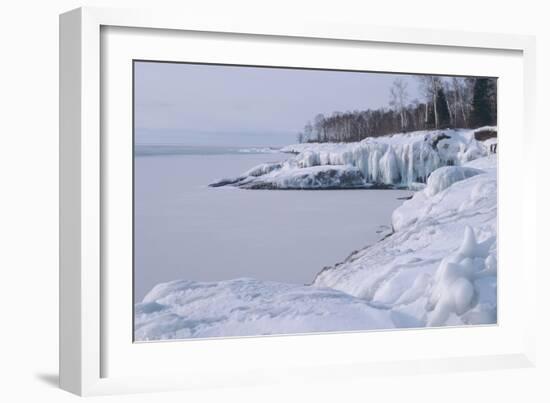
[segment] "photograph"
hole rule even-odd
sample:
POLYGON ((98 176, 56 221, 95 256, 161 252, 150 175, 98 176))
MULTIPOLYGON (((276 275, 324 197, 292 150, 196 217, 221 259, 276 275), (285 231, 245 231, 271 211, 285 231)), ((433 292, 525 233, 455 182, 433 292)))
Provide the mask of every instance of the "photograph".
POLYGON ((366 71, 280 66, 258 66, 146 60, 133 60, 133 336, 135 342, 277 335, 316 334, 497 324, 497 77, 439 75, 435 72, 417 73, 366 71))

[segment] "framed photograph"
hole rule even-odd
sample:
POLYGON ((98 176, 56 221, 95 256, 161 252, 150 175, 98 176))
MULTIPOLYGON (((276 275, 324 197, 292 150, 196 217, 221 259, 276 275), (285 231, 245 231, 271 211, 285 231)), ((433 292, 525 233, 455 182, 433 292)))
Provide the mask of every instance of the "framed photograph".
POLYGON ((534 358, 532 306, 536 267, 533 254, 536 219, 528 165, 517 170, 518 155, 528 158, 533 149, 534 39, 526 36, 379 28, 312 23, 298 26, 265 21, 217 22, 150 12, 82 8, 60 17, 60 200, 61 204, 60 323, 60 381, 63 388, 82 395, 255 384, 296 379, 328 380, 336 371, 344 377, 531 366, 534 358))

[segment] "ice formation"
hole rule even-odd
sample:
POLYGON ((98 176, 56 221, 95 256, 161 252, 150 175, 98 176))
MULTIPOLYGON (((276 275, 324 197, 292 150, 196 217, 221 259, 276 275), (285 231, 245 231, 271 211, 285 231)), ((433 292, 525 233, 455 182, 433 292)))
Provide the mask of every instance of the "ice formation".
POLYGON ((366 300, 373 306, 389 310, 396 327, 496 323, 496 225, 497 199, 496 154, 464 164, 462 173, 475 168, 475 175, 469 177, 465 174, 450 174, 447 166, 433 172, 433 182, 394 211, 392 218, 393 234, 380 242, 351 255, 344 262, 328 268, 319 273, 314 282, 315 286, 333 288, 366 300))
MULTIPOLYGON (((289 190, 304 189, 308 190, 319 189, 348 189, 367 188, 371 186, 366 182, 360 170, 353 166, 349 165, 314 166, 298 169, 278 169, 259 175, 254 175, 258 172, 267 170, 266 163, 254 168, 248 175, 233 180, 229 179, 222 180, 210 185, 213 187, 223 186, 229 184, 236 185, 244 189, 285 189, 289 190)), ((267 166, 271 168, 274 164, 268 164, 267 166)))
POLYGON ((419 131, 375 138, 368 138, 360 142, 350 143, 306 143, 287 146, 281 149, 282 152, 295 153, 295 157, 281 163, 267 164, 269 169, 264 172, 266 164, 256 167, 236 178, 220 180, 212 184, 213 187, 228 185, 252 189, 265 188, 288 189, 312 189, 337 188, 338 178, 342 180, 340 188, 359 187, 391 187, 417 189, 419 183, 425 183, 432 172, 443 166, 457 166, 489 154, 489 146, 475 139, 475 131, 463 129, 448 129, 444 130, 419 131), (302 170, 318 166, 315 172, 319 177, 323 169, 335 173, 335 169, 340 171, 355 168, 357 179, 349 183, 349 175, 341 175, 330 182, 329 187, 319 186, 320 181, 311 180, 311 176, 302 170), (255 187, 254 183, 262 183, 255 187), (302 177, 304 183, 299 183, 302 177))
POLYGON ((485 284, 480 283, 487 278, 490 286, 495 287, 496 273, 496 257, 489 252, 494 243, 494 238, 488 238, 484 243, 477 243, 473 228, 466 226, 462 245, 459 250, 443 259, 440 263, 434 277, 434 281, 429 294, 427 307, 428 313, 427 326, 443 326, 449 319, 451 315, 462 316, 465 323, 494 323, 496 319, 496 301, 482 301, 490 304, 466 315, 465 315, 476 303, 476 299, 480 295, 485 284))

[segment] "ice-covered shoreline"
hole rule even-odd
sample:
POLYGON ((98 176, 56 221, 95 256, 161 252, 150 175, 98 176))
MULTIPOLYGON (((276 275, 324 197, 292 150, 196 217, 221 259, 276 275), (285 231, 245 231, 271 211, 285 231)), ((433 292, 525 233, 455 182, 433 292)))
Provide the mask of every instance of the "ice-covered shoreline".
POLYGON ((496 130, 492 127, 485 127, 476 130, 466 129, 453 129, 422 131, 366 139, 356 143, 303 143, 284 147, 279 151, 295 154, 294 157, 282 162, 275 162, 255 167, 236 177, 221 179, 209 185, 213 187, 233 186, 245 189, 308 189, 405 188, 416 190, 425 184, 430 174, 439 167, 461 165, 489 154, 491 141, 484 142, 476 140, 475 133, 481 130, 496 130))
MULTIPOLYGON (((453 150, 454 160, 431 171, 423 188, 394 211, 392 218, 393 234, 373 245, 354 252, 342 262, 321 270, 309 286, 245 279, 211 282, 176 281, 157 285, 135 309, 136 340, 149 340, 205 337, 383 329, 410 327, 489 324, 497 322, 497 236, 496 225, 497 203, 497 155, 490 153, 485 143, 475 140, 473 131, 457 131, 457 136, 441 137, 435 149, 453 150)), ((315 147, 319 161, 332 162, 365 154, 357 144, 340 144, 336 150, 333 144, 319 145, 303 144, 296 157, 304 156, 315 147)), ((244 178, 278 177, 284 163, 262 164, 250 170, 244 178)), ((325 164, 291 168, 293 176, 301 169, 315 168, 323 172, 325 164)), ((381 140, 405 147, 403 136, 381 140)), ((417 133, 410 136, 414 144, 418 143, 417 133)), ((288 176, 284 175, 277 180, 288 182, 288 176)), ((330 170, 342 164, 326 165, 330 170)), ((433 154, 427 151, 428 161, 433 154)))
POLYGON ((390 310, 396 326, 414 327, 496 323, 497 310, 496 297, 497 236, 496 225, 497 203, 497 155, 491 155, 457 167, 441 167, 433 173, 425 189, 416 193, 411 200, 405 201, 392 215, 393 234, 377 244, 350 255, 345 261, 322 271, 312 283, 316 286, 333 288, 366 300, 372 305, 390 310))

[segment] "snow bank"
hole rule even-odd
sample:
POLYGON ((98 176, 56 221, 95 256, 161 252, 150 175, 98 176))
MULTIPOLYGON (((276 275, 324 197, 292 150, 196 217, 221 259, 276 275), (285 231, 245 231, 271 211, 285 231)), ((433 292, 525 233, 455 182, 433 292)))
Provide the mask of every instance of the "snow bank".
MULTIPOLYGON (((295 157, 281 163, 274 169, 278 171, 278 186, 272 186, 279 189, 286 183, 291 183, 296 188, 307 189, 310 183, 317 183, 309 180, 309 175, 304 176, 305 181, 298 186, 295 180, 297 171, 313 167, 323 167, 328 170, 335 166, 341 167, 346 166, 356 168, 367 186, 380 187, 418 188, 417 183, 425 183, 432 172, 440 167, 461 165, 489 154, 489 146, 474 139, 475 130, 462 130, 449 129, 445 130, 420 131, 366 139, 360 142, 350 143, 307 143, 287 146, 281 149, 282 152, 295 153, 295 157), (294 176, 293 180, 282 180, 283 175, 294 176)), ((244 187, 251 182, 250 171, 237 178, 216 182, 210 186, 230 185, 244 187)), ((262 178, 264 183, 269 182, 274 176, 262 178)), ((349 183, 342 183, 343 188, 349 187, 349 183)), ((255 167, 251 171, 255 171, 261 167, 255 167)), ((346 175, 341 179, 348 179, 346 175)), ((315 171, 319 174, 321 169, 315 171)))
POLYGON ((151 290, 141 303, 135 305, 135 338, 140 341, 223 336, 223 337, 257 335, 320 332, 390 328, 394 326, 388 313, 369 306, 367 302, 335 290, 272 282, 260 281, 248 278, 227 281, 211 282, 177 281, 160 284, 151 290))
POLYGON ((496 227, 497 199, 496 154, 466 164, 460 172, 450 174, 447 166, 434 171, 434 184, 417 193, 394 212, 392 218, 394 234, 380 242, 351 255, 343 262, 322 271, 315 280, 313 285, 337 289, 367 301, 372 305, 391 311, 395 326, 406 327, 496 323, 496 227), (466 173, 468 168, 476 169, 475 175, 469 177, 466 173))

